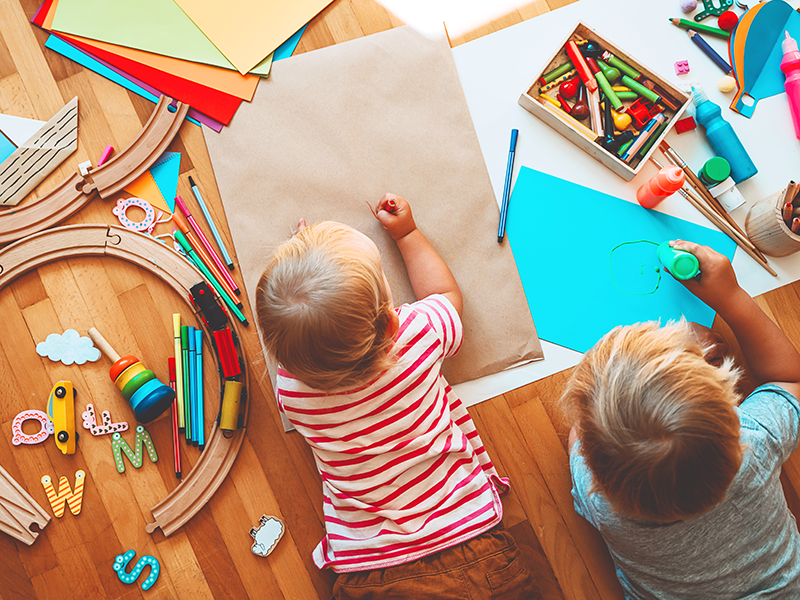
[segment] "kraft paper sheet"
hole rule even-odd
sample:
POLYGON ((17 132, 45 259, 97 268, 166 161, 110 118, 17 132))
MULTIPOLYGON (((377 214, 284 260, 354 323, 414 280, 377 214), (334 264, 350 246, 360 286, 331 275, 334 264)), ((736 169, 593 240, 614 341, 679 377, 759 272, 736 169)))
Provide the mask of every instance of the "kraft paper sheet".
POLYGON ((443 373, 452 384, 499 372, 512 366, 544 358, 508 241, 498 245, 496 237, 499 211, 447 41, 426 39, 407 26, 282 60, 269 79, 260 82, 252 104, 242 106, 224 135, 205 135, 251 307, 256 285, 275 248, 288 238, 302 216, 310 223, 325 220, 343 221, 366 234, 377 244, 398 305, 415 300, 399 250, 365 203, 375 204, 386 191, 395 193, 409 200, 417 224, 450 266, 464 294, 464 343, 458 355, 444 362, 443 373))

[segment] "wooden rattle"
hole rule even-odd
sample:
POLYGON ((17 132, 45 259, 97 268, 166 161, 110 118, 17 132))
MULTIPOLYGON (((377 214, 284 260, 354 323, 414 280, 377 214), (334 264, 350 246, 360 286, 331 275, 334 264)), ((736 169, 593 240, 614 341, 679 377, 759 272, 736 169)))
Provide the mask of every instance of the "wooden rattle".
POLYGON ((159 381, 151 370, 146 369, 136 356, 128 355, 121 357, 94 327, 87 332, 95 344, 114 363, 110 369, 109 376, 133 410, 136 420, 142 423, 149 423, 166 411, 171 405, 175 397, 175 393, 173 389, 159 381))

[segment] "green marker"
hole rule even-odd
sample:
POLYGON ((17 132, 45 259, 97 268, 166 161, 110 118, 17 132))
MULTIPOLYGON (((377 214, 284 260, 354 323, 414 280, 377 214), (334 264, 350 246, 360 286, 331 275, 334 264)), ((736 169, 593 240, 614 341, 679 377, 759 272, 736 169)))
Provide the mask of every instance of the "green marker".
POLYGON ((234 314, 245 326, 250 325, 243 314, 230 299, 224 291, 219 283, 208 270, 191 247, 182 232, 176 230, 174 234, 175 238, 192 261, 200 270, 208 282, 212 285, 219 295, 225 302, 234 314))
POLYGON ((641 73, 606 50, 603 54, 603 59, 610 65, 618 69, 622 73, 635 80, 641 79, 641 73))
POLYGON ((610 84, 601 69, 600 71, 594 74, 596 80, 599 86, 602 90, 605 96, 610 102, 613 109, 617 111, 623 106, 622 102, 612 89, 610 84))
POLYGON ((542 86, 546 84, 574 68, 572 62, 568 61, 567 62, 554 69, 540 77, 539 81, 542 86))
POLYGON ((654 103, 658 103, 661 99, 661 96, 633 79, 627 75, 622 76, 621 83, 642 96, 654 103))

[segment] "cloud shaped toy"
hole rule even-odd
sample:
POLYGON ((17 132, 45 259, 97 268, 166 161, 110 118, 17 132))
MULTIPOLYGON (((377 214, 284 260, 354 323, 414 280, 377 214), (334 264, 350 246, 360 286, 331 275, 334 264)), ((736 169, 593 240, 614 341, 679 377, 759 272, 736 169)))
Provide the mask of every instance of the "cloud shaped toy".
POLYGON ((62 334, 53 333, 48 335, 45 341, 37 344, 36 351, 40 356, 46 357, 55 362, 59 361, 66 365, 76 364, 81 365, 88 361, 94 362, 100 359, 101 352, 93 346, 92 340, 88 337, 81 337, 74 329, 68 329, 62 334))

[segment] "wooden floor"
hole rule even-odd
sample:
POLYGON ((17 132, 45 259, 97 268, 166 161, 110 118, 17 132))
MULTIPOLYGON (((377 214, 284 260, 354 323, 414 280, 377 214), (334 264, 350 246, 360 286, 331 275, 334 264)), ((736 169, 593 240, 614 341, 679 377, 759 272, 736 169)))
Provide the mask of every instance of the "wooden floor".
MULTIPOLYGON (((34 346, 50 333, 96 326, 122 354, 135 354, 162 376, 171 350, 171 313, 181 311, 188 315, 184 301, 156 278, 120 260, 83 258, 55 262, 24 276, 0 291, 0 425, 0 464, 51 514, 40 479, 44 475, 73 477, 80 468, 88 473, 82 515, 54 518, 30 548, 0 533, 0 597, 14 598, 182 597, 328 599, 335 575, 312 566, 311 551, 324 534, 321 487, 310 452, 298 434, 283 434, 269 382, 252 379, 249 400, 249 424, 246 438, 230 475, 205 508, 172 537, 144 532, 152 507, 178 485, 172 467, 170 422, 164 418, 148 426, 161 458, 121 475, 115 471, 108 438, 93 438, 84 430, 76 456, 62 456, 53 443, 15 447, 10 444, 11 419, 23 409, 44 409, 54 381, 72 379, 78 391, 76 414, 91 400, 99 410, 110 410, 114 421, 134 418, 107 378, 108 359, 81 366, 66 366, 38 357, 34 346), (159 558, 162 573, 150 592, 120 582, 112 568, 115 557, 129 549, 159 558), (288 531, 270 558, 252 555, 249 530, 265 512, 285 521, 288 531)), ((504 500, 505 524, 513 532, 545 598, 621 598, 621 593, 602 539, 573 509, 565 445, 567 428, 556 412, 556 402, 569 374, 561 373, 469 409, 498 470, 512 480, 513 490, 504 500)), ((38 0, 0 0, 0 113, 46 120, 76 94, 80 103, 80 149, 36 190, 44 194, 87 160, 96 162, 106 143, 121 149, 136 136, 153 109, 150 103, 43 48, 45 34, 26 23, 38 7, 38 0)), ((371 0, 336 0, 308 27, 297 52, 312 50, 397 26, 401 23, 371 0)), ((170 150, 182 152, 179 194, 191 198, 187 178, 190 174, 200 185, 218 223, 226 223, 200 128, 185 122, 170 150)), ((758 299, 796 343, 800 343, 800 288, 792 284, 758 299)), ((453 46, 570 2, 541 0, 474 33, 451 41, 453 46)), ((111 201, 94 200, 69 223, 116 223, 111 201)), ((799 508, 800 464, 795 456, 784 472, 791 506, 799 508)), ((242 338, 256 373, 264 371, 254 326, 242 338)), ((184 474, 198 458, 198 451, 184 447, 184 474)), ((217 392, 218 385, 207 371, 207 385, 217 392)))

